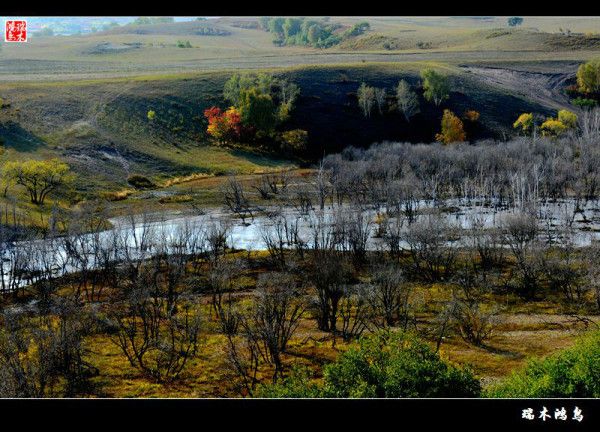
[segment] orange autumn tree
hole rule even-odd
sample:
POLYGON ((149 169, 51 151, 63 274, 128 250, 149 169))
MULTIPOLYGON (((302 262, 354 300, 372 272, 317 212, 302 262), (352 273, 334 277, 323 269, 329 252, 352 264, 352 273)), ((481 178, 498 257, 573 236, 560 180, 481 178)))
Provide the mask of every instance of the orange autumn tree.
POLYGON ((223 112, 220 108, 212 106, 204 111, 204 115, 208 121, 207 133, 217 140, 220 143, 227 143, 239 139, 242 127, 241 116, 237 108, 231 107, 223 112))
POLYGON ((464 114, 464 119, 469 121, 472 122, 476 122, 478 121, 480 117, 480 113, 478 111, 474 110, 466 110, 464 114))
POLYGON ((436 140, 437 140, 446 144, 465 141, 466 135, 464 128, 463 122, 453 113, 449 110, 445 108, 441 123, 441 133, 436 135, 436 140))

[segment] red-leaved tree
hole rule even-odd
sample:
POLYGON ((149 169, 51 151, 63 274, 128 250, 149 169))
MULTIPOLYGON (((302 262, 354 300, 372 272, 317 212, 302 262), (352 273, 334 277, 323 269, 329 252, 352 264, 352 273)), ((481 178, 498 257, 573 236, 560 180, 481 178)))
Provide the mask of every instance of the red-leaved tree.
POLYGON ((223 111, 219 108, 214 106, 204 111, 204 115, 208 121, 207 133, 217 140, 218 142, 223 144, 234 141, 239 139, 242 129, 242 125, 240 113, 235 107, 231 107, 225 111, 223 111))

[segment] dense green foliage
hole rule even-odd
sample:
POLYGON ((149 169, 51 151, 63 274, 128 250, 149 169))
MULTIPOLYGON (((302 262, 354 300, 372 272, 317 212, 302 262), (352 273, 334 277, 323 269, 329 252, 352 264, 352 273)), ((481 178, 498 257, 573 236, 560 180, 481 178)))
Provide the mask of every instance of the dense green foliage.
POLYGON ((411 333, 381 331, 375 334, 361 338, 358 347, 352 348, 340 355, 336 361, 326 366, 324 370, 324 384, 318 387, 310 382, 308 374, 304 371, 297 372, 278 384, 263 387, 258 395, 264 397, 334 397, 353 398, 376 397, 382 398, 395 397, 477 397, 480 393, 480 383, 469 370, 457 368, 445 362, 425 343, 411 333))
POLYGON ((307 368, 295 366, 292 370, 290 375, 274 384, 261 385, 257 390, 255 396, 261 398, 313 398, 324 397, 322 387, 317 384, 311 382, 311 373, 307 368))
POLYGON ((579 340, 573 347, 546 358, 533 360, 523 369, 514 373, 507 379, 487 391, 486 395, 490 397, 541 398, 553 397, 557 398, 584 397, 596 398, 600 397, 600 332, 595 332, 579 340))
POLYGON ((224 84, 223 95, 225 99, 238 109, 241 116, 241 120, 247 131, 254 132, 264 136, 270 135, 278 124, 288 119, 300 90, 297 85, 284 79, 279 79, 270 74, 260 73, 258 74, 235 74, 224 84))
POLYGON ((281 146, 283 151, 287 151, 293 153, 300 153, 305 152, 308 140, 308 135, 307 131, 300 129, 294 129, 288 131, 282 132, 280 136, 281 146))
POLYGON ((272 131, 275 126, 277 119, 274 102, 270 94, 263 93, 257 88, 253 87, 243 92, 241 96, 241 100, 239 106, 242 122, 255 128, 259 131, 268 132, 272 131))
POLYGON ((423 85, 424 93, 424 98, 428 101, 434 102, 435 106, 439 106, 444 100, 448 99, 450 90, 448 79, 444 76, 432 69, 427 68, 421 71, 420 73, 423 85))
POLYGON ((592 108, 597 105, 597 100, 579 97, 576 98, 572 100, 573 105, 579 106, 581 108, 592 108))
POLYGON ((298 18, 288 17, 288 18, 276 17, 272 18, 264 17, 260 19, 260 24, 262 28, 274 34, 274 38, 273 42, 277 45, 295 45, 310 46, 320 48, 327 48, 338 44, 348 38, 360 35, 370 28, 369 22, 360 22, 342 32, 336 32, 343 27, 339 24, 334 24, 328 23, 323 20, 319 20, 308 18, 298 18))
POLYGON ((580 66, 577 72, 577 82, 580 92, 585 93, 596 93, 600 92, 600 61, 597 60, 593 60, 588 62, 581 65, 580 66))

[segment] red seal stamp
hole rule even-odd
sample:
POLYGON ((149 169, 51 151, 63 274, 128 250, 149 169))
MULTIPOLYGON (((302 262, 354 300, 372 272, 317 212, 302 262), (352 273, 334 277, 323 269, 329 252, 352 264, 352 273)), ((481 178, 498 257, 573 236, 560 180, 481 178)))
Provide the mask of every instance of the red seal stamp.
POLYGON ((5 20, 5 42, 27 42, 27 26, 25 20, 5 20))

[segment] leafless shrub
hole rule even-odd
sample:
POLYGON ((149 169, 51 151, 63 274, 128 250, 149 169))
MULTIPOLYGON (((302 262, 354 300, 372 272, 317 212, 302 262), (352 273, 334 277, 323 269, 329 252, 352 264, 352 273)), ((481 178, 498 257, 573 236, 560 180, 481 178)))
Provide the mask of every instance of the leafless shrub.
POLYGON ((526 298, 533 298, 536 294, 540 287, 541 279, 543 275, 539 252, 539 244, 535 241, 539 232, 536 217, 528 213, 519 213, 509 216, 504 219, 502 226, 504 242, 508 245, 513 256, 516 264, 513 268, 513 275, 511 279, 515 281, 517 291, 526 298))
POLYGON ((154 272, 144 270, 140 279, 140 284, 132 289, 126 301, 111 305, 109 315, 117 331, 111 340, 119 347, 131 365, 139 370, 145 375, 159 382, 168 382, 177 379, 184 369, 189 359, 195 356, 200 343, 201 317, 199 310, 191 303, 178 300, 174 303, 170 303, 164 293, 148 287, 157 288, 150 283, 154 272))
POLYGON ((456 248, 451 247, 449 243, 456 235, 455 231, 444 219, 439 216, 429 216, 423 221, 416 222, 409 226, 405 235, 405 240, 407 243, 410 251, 415 273, 424 276, 427 280, 434 281, 447 277, 451 274, 457 253, 456 248))
POLYGON ((392 265, 376 267, 373 271, 370 287, 369 304, 371 308, 371 319, 376 327, 387 327, 399 325, 406 331, 412 319, 410 302, 411 288, 406 282, 404 275, 396 266, 392 265))
POLYGON ((207 276, 207 288, 211 298, 211 305, 216 317, 220 320, 225 312, 225 304, 229 306, 231 303, 231 297, 234 291, 234 282, 244 267, 243 262, 239 260, 221 258, 215 261, 210 261, 207 276))
POLYGON ((268 215, 268 220, 267 224, 262 226, 261 233, 261 237, 274 264, 280 267, 282 270, 286 268, 286 254, 288 250, 294 247, 298 250, 299 243, 298 232, 298 219, 292 220, 285 214, 283 209, 268 215))
POLYGON ((561 292, 568 303, 583 305, 585 302, 585 294, 587 290, 585 278, 586 269, 582 262, 576 259, 574 251, 564 248, 552 251, 547 251, 542 257, 541 264, 542 270, 547 281, 551 291, 557 292, 561 292))
POLYGON ((46 316, 31 317, 23 314, 3 314, 2 319, 2 328, 0 332, 0 396, 5 397, 70 397, 84 394, 89 388, 89 378, 98 373, 85 359, 88 353, 83 344, 83 337, 90 331, 90 322, 82 312, 79 306, 68 301, 57 301, 53 306, 54 318, 46 316))
POLYGON ((236 328, 225 333, 228 341, 227 352, 229 364, 235 371, 240 378, 243 390, 251 395, 258 381, 257 376, 260 365, 264 363, 273 366, 273 382, 277 381, 283 374, 282 354, 286 351, 289 342, 297 328, 305 306, 296 283, 290 275, 280 273, 264 274, 258 281, 256 296, 251 306, 246 308, 238 307, 236 311, 231 313, 231 319, 237 321, 236 328))
POLYGON ((485 341, 490 338, 495 327, 497 310, 486 311, 480 302, 476 301, 468 301, 460 300, 456 302, 456 306, 453 310, 452 316, 453 322, 458 332, 465 341, 472 343, 477 346, 483 345, 485 341))
POLYGON ((206 236, 207 251, 209 256, 212 261, 216 261, 226 253, 227 247, 227 239, 230 229, 229 224, 222 221, 214 221, 207 226, 205 237, 206 236))
POLYGON ((339 315, 341 319, 341 325, 340 332, 344 341, 348 341, 352 339, 360 337, 364 331, 368 329, 370 312, 368 298, 369 291, 367 286, 362 284, 353 284, 344 286, 344 291, 339 303, 339 315))
POLYGON ((339 303, 345 292, 346 286, 350 281, 352 273, 351 266, 344 255, 335 251, 325 250, 315 251, 311 257, 311 264, 307 276, 310 283, 314 286, 316 293, 316 297, 314 305, 315 315, 319 329, 325 331, 336 332, 339 307, 339 303))
POLYGON ((584 285, 582 285, 592 292, 594 298, 596 303, 597 310, 600 311, 600 246, 597 242, 593 242, 587 249, 584 255, 585 262, 584 285))
POLYGON ((229 176, 227 182, 222 186, 221 191, 224 203, 227 209, 242 219, 242 223, 245 223, 247 217, 253 217, 251 206, 249 201, 241 184, 235 176, 229 176))
POLYGON ((369 215, 359 210, 345 212, 335 221, 344 233, 344 237, 356 263, 359 264, 364 263, 366 256, 368 242, 371 236, 372 228, 372 222, 369 215))
POLYGON ((313 208, 311 194, 310 189, 306 186, 301 186, 296 188, 287 201, 302 215, 308 215, 313 208))
POLYGON ((478 265, 485 274, 495 267, 503 264, 504 260, 504 250, 502 242, 502 234, 498 229, 491 227, 487 229, 484 225, 483 220, 477 217, 472 218, 469 233, 468 232, 469 245, 475 252, 478 258, 478 265))

